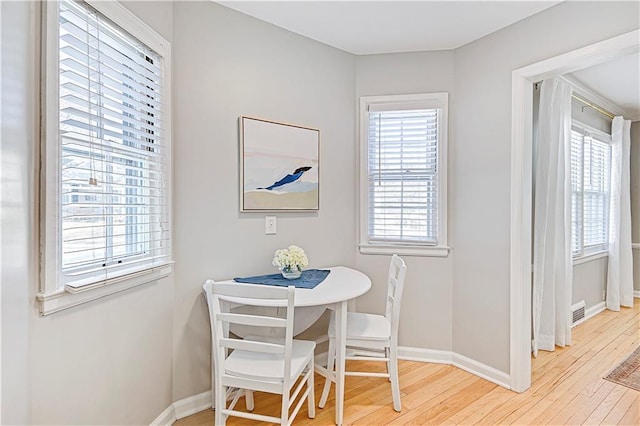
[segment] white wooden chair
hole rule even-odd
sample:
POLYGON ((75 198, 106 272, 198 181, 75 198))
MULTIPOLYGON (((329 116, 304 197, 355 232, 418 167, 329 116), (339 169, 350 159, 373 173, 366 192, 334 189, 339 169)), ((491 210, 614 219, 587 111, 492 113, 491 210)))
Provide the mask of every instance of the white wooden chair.
MULTIPOLYGON (((398 373, 397 344, 399 320, 402 295, 407 268, 404 261, 394 253, 391 262, 388 277, 388 286, 385 316, 372 314, 347 312, 347 353, 346 360, 386 361, 387 373, 345 371, 345 376, 361 376, 388 377, 391 383, 394 409, 399 412, 401 408, 401 404, 398 373)), ((329 342, 327 370, 333 371, 335 359, 335 317, 332 316, 328 330, 329 342)), ((320 409, 325 406, 333 379, 328 375, 319 404, 320 409)))
POLYGON ((293 340, 294 300, 295 287, 291 286, 287 288, 269 286, 224 284, 209 280, 203 285, 209 308, 212 332, 212 353, 214 373, 215 411, 215 425, 225 425, 227 416, 234 416, 284 425, 290 425, 306 399, 308 403, 308 418, 315 418, 314 385, 314 356, 315 342, 293 340), (253 411, 253 390, 282 395, 281 416, 275 417, 235 410, 235 405, 244 393, 247 397, 247 409, 253 411), (231 324, 260 327, 274 327, 284 329, 284 338, 248 336, 242 339, 229 336, 229 328, 231 324), (286 318, 280 318, 248 313, 234 313, 231 308, 238 305, 281 307, 286 308, 286 318), (290 415, 289 410, 299 395, 298 402, 290 415), (292 389, 300 377, 302 378, 291 394, 292 389), (227 407, 228 399, 232 400, 227 407), (306 383, 306 389, 301 393, 306 383))

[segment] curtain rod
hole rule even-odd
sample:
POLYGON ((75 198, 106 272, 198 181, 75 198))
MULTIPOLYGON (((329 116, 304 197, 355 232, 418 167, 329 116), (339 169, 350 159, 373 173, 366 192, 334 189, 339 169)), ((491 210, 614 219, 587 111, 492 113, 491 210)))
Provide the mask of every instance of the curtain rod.
POLYGON ((612 119, 615 117, 613 114, 608 111, 601 108, 587 100, 574 93, 572 93, 572 98, 573 98, 587 106, 604 115, 612 119))
MULTIPOLYGON (((600 113, 612 119, 616 116, 612 113, 594 104, 588 100, 572 92, 572 98, 573 98, 582 103, 586 106, 591 108, 600 113)), ((541 82, 535 82, 534 85, 535 89, 538 90, 540 86, 541 82)))

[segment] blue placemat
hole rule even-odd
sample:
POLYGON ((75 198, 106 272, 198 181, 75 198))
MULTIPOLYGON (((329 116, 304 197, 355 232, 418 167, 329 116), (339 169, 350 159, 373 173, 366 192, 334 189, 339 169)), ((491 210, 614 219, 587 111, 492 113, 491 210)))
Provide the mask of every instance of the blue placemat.
POLYGON ((299 278, 291 280, 285 278, 280 274, 272 274, 259 276, 245 277, 240 277, 234 278, 234 281, 244 283, 249 283, 267 285, 281 286, 285 287, 293 285, 297 288, 312 289, 322 282, 326 278, 330 272, 330 270, 309 269, 311 270, 304 270, 299 278))

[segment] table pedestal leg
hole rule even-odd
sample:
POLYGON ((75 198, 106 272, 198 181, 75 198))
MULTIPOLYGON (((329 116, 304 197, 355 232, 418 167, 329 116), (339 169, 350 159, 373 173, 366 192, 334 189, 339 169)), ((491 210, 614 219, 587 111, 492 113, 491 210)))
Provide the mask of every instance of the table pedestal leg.
POLYGON ((347 301, 344 301, 337 304, 335 312, 336 320, 336 357, 335 364, 336 362, 335 372, 336 386, 335 390, 336 394, 335 398, 336 404, 336 425, 342 425, 343 419, 344 395, 345 369, 346 344, 347 312, 347 301))

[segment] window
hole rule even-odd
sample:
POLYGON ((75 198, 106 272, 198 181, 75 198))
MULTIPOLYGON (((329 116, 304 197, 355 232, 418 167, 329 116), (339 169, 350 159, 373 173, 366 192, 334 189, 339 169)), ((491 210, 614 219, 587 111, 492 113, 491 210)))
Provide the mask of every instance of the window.
POLYGON ((608 238, 611 147, 610 136, 574 121, 571 132, 571 173, 572 195, 572 252, 574 257, 580 257, 608 250, 608 238))
POLYGON ((43 184, 45 189, 43 290, 39 296, 43 314, 76 304, 81 299, 91 299, 167 275, 171 258, 170 213, 170 139, 168 43, 116 2, 88 2, 63 0, 47 4, 46 84, 44 94, 46 101, 45 178, 43 184), (95 294, 53 304, 52 295, 84 293, 100 287, 112 287, 95 294))
POLYGON ((444 256, 448 254, 446 234, 446 143, 448 94, 444 93, 430 94, 362 97, 361 102, 360 201, 360 252, 365 253, 395 253, 411 255, 444 256))

